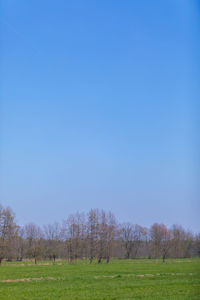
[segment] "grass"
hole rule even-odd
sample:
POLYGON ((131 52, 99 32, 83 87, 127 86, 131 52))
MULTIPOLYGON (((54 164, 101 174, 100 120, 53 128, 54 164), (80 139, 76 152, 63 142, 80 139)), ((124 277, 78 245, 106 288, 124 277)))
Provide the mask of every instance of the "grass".
POLYGON ((0 268, 0 299, 18 300, 29 299, 29 300, 48 299, 54 300, 59 299, 93 299, 105 299, 109 300, 120 299, 154 299, 152 300, 161 299, 179 300, 190 299, 200 300, 200 258, 193 258, 191 259, 169 259, 164 264, 159 260, 113 260, 108 264, 104 263, 100 265, 96 263, 90 265, 88 261, 80 261, 73 265, 69 265, 66 261, 57 261, 54 266, 52 262, 46 261, 41 261, 36 265, 32 262, 4 262, 0 268))

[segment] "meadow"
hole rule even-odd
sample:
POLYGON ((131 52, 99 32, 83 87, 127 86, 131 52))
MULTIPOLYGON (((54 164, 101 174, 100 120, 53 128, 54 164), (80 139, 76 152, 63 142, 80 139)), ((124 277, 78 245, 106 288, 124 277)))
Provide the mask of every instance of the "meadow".
POLYGON ((78 261, 71 266, 67 261, 58 260, 54 265, 52 261, 40 261, 36 266, 33 261, 17 262, 3 262, 0 268, 0 300, 15 300, 30 299, 28 300, 49 299, 53 300, 60 299, 106 299, 110 300, 119 299, 160 299, 180 300, 189 299, 200 299, 200 258, 189 258, 185 259, 168 259, 165 264, 160 260, 141 259, 133 260, 111 260, 110 264, 103 263, 101 264, 94 263, 90 265, 88 261, 78 261))

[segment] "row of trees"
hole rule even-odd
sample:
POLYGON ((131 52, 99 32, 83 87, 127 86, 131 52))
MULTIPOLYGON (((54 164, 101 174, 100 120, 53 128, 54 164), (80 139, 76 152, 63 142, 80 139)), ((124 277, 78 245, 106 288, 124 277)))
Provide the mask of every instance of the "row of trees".
POLYGON ((26 224, 23 228, 16 224, 13 212, 8 208, 3 208, 0 204, 0 264, 3 259, 12 260, 22 260, 26 258, 30 258, 34 259, 36 264, 38 259, 50 259, 54 261, 58 258, 68 259, 71 264, 78 259, 89 259, 91 264, 96 259, 100 264, 104 258, 108 264, 111 257, 124 258, 138 258, 142 257, 153 258, 162 258, 164 262, 166 257, 187 257, 200 255, 200 235, 194 235, 190 232, 185 231, 181 226, 174 225, 170 230, 163 224, 153 224, 149 229, 142 226, 129 223, 119 224, 116 219, 113 213, 102 211, 92 208, 88 214, 78 213, 71 215, 65 220, 61 224, 57 223, 46 225, 42 228, 32 223, 26 224))

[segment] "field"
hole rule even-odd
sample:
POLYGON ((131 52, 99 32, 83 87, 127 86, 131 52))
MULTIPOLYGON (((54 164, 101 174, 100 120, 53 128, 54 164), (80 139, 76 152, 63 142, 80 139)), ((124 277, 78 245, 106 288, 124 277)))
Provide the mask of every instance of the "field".
POLYGON ((178 300, 189 299, 200 299, 200 259, 194 258, 192 259, 175 259, 167 260, 165 264, 158 260, 113 260, 108 264, 104 263, 100 265, 96 263, 90 265, 88 261, 78 261, 75 265, 70 265, 64 261, 58 261, 54 264, 48 261, 42 261, 35 265, 32 261, 20 262, 4 262, 0 267, 0 300, 25 299, 34 300, 43 299, 49 299, 53 300, 60 299, 109 299, 107 300, 116 299, 174 299, 178 300))

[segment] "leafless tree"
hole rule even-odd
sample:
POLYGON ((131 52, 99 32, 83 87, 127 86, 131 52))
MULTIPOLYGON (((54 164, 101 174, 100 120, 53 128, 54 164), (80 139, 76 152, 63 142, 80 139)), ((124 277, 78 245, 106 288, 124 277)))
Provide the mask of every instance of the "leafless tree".
POLYGON ((125 258, 129 259, 130 258, 136 258, 142 245, 142 243, 144 244, 146 240, 147 236, 147 229, 137 224, 125 223, 121 225, 121 234, 123 243, 125 250, 125 258))
POLYGON ((195 250, 194 255, 200 256, 200 234, 196 234, 194 241, 195 243, 195 247, 194 245, 195 250))
POLYGON ((162 256, 164 262, 167 255, 168 255, 171 244, 171 236, 170 232, 164 224, 162 224, 154 223, 151 227, 150 231, 151 235, 152 242, 154 250, 154 254, 155 258, 160 258, 158 257, 162 256))
POLYGON ((18 233, 15 239, 15 244, 16 258, 18 261, 22 261, 25 256, 26 252, 26 244, 25 235, 25 231, 23 227, 21 227, 20 229, 19 227, 18 233))
POLYGON ((195 236, 190 232, 184 230, 181 226, 174 225, 170 231, 164 224, 153 224, 150 229, 129 223, 125 223, 119 226, 114 214, 103 210, 91 209, 86 217, 83 213, 77 213, 69 216, 63 223, 62 227, 57 223, 46 225, 42 231, 40 227, 34 224, 30 223, 20 228, 16 224, 13 212, 8 208, 3 208, 0 204, 0 264, 3 259, 12 260, 12 259, 21 260, 24 258, 33 258, 36 264, 39 258, 48 258, 54 261, 58 258, 64 258, 68 257, 70 263, 74 262, 78 259, 83 259, 88 258, 91 264, 96 258, 99 264, 104 260, 109 264, 111 257, 128 258, 149 257, 162 258, 164 262, 167 257, 187 257, 200 255, 200 238, 199 233, 195 236))
POLYGON ((193 242, 194 237, 193 237, 192 233, 188 232, 185 231, 181 226, 177 225, 173 225, 173 226, 171 230, 172 240, 172 247, 171 252, 173 257, 186 257, 190 256, 191 249, 193 242))
POLYGON ((89 249, 89 253, 90 263, 92 263, 93 259, 96 257, 97 253, 98 238, 99 224, 98 215, 98 211, 94 209, 91 209, 88 215, 87 229, 88 235, 89 249))
POLYGON ((164 263, 166 258, 169 254, 169 252, 171 245, 171 234, 170 232, 164 224, 161 229, 162 233, 161 250, 162 260, 163 258, 163 263, 164 263))
POLYGON ((59 252, 61 245, 61 229, 59 223, 55 223, 53 224, 49 224, 44 226, 44 230, 45 246, 45 251, 47 256, 55 262, 55 261, 59 254, 59 252))
POLYGON ((27 243, 27 255, 30 257, 34 258, 35 264, 37 263, 37 259, 41 256, 43 251, 44 251, 42 236, 43 238, 43 233, 40 227, 32 223, 28 223, 30 224, 25 225, 24 229, 25 231, 25 236, 27 243))
POLYGON ((133 247, 134 233, 134 231, 133 224, 129 223, 123 223, 121 227, 121 235, 123 243, 125 250, 125 257, 126 259, 130 259, 133 247))
POLYGON ((141 246, 144 241, 145 241, 146 237, 146 229, 143 227, 137 224, 136 224, 134 225, 133 226, 133 241, 132 258, 136 258, 139 252, 141 246))
POLYGON ((185 233, 184 229, 180 226, 176 225, 173 225, 171 232, 172 236, 172 250, 171 248, 172 256, 175 257, 182 257, 184 256, 183 251, 183 241, 185 238, 185 233))
POLYGON ((118 233, 119 233, 118 228, 117 222, 115 217, 113 213, 109 212, 107 216, 107 220, 106 237, 106 249, 105 253, 106 255, 106 259, 107 263, 109 263, 111 255, 113 250, 114 244, 115 239, 119 236, 118 233))
POLYGON ((14 215, 10 208, 3 208, 0 204, 0 265, 3 259, 9 251, 11 249, 11 245, 17 234, 17 230, 18 228, 16 224, 14 219, 14 215))
POLYGON ((77 213, 73 215, 71 215, 64 221, 62 231, 63 232, 65 241, 66 241, 68 253, 68 258, 70 263, 74 262, 74 260, 81 258, 84 256, 85 249, 86 245, 85 241, 86 237, 86 227, 84 214, 77 213))

